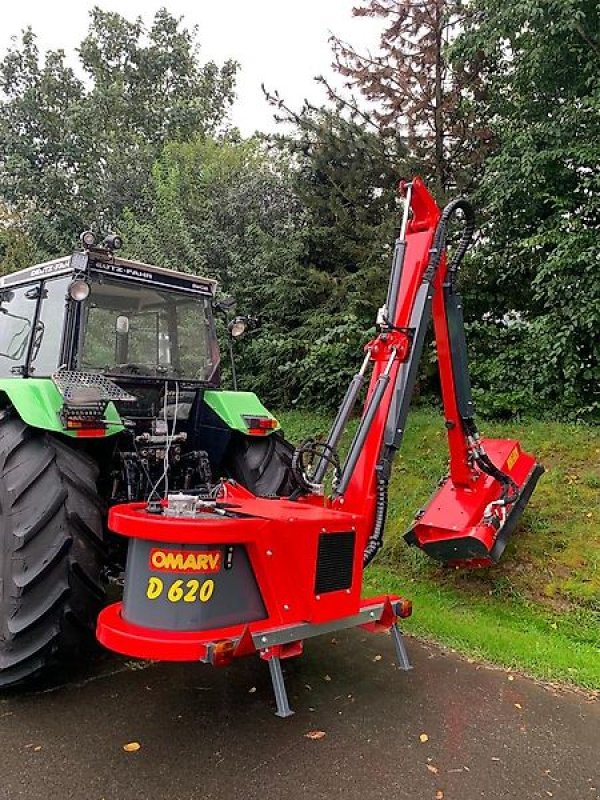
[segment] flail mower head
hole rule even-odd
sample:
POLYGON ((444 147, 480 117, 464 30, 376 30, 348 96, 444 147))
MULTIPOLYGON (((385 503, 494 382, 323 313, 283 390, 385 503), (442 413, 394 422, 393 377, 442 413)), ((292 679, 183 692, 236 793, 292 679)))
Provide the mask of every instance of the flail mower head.
POLYGON ((512 494, 513 502, 506 504, 502 496, 505 484, 481 470, 476 471, 471 486, 455 485, 450 476, 444 478, 425 508, 417 514, 411 528, 404 536, 407 543, 419 547, 430 556, 448 566, 459 567, 489 567, 499 560, 544 469, 533 457, 522 451, 519 442, 512 440, 496 440, 484 439, 482 444, 491 462, 510 478, 509 490, 512 494))

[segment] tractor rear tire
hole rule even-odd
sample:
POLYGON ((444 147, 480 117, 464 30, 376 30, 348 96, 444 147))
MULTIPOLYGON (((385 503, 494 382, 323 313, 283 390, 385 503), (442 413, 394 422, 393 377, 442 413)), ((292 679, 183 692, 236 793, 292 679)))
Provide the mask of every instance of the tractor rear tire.
POLYGON ((295 449, 278 433, 272 433, 269 437, 260 438, 237 436, 230 451, 227 467, 229 475, 258 496, 269 497, 289 496, 298 486, 292 471, 292 460, 295 449))
POLYGON ((16 685, 36 676, 61 656, 78 652, 93 629, 97 614, 104 602, 102 571, 105 561, 103 538, 103 515, 96 487, 97 467, 89 457, 45 432, 28 426, 11 410, 0 411, 0 688, 16 685))

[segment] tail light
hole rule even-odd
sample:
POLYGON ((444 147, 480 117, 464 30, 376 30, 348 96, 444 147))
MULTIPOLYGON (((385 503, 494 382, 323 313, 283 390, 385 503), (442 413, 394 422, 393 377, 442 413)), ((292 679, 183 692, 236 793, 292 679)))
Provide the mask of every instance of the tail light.
POLYGON ((243 419, 248 429, 248 433, 252 435, 264 435, 268 432, 278 428, 278 423, 275 418, 266 416, 254 416, 244 415, 243 419))

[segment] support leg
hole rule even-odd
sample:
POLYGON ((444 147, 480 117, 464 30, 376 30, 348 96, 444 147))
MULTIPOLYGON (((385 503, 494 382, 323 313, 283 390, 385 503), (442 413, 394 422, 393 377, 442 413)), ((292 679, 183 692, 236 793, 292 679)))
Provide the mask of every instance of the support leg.
POLYGON ((411 670, 412 669, 404 641, 404 639, 396 623, 390 627, 390 633, 393 641, 396 654, 397 664, 398 669, 405 671, 411 670))
POLYGON ((294 713, 290 708, 281 665, 280 658, 275 656, 268 660, 269 667, 277 709, 276 716, 283 718, 293 715, 294 713))

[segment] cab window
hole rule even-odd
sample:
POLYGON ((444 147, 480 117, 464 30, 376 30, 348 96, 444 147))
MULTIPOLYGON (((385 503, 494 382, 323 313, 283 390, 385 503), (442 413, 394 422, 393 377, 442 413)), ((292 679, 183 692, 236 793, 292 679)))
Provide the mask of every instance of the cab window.
POLYGON ((22 374, 26 362, 35 314, 37 301, 38 286, 26 286, 25 287, 7 288, 0 290, 0 377, 14 377, 22 374))
POLYGON ((71 276, 65 276, 44 282, 41 295, 40 309, 34 331, 30 365, 30 371, 34 377, 49 377, 60 366, 59 362, 64 324, 64 317, 66 308, 68 283, 72 280, 71 276))

